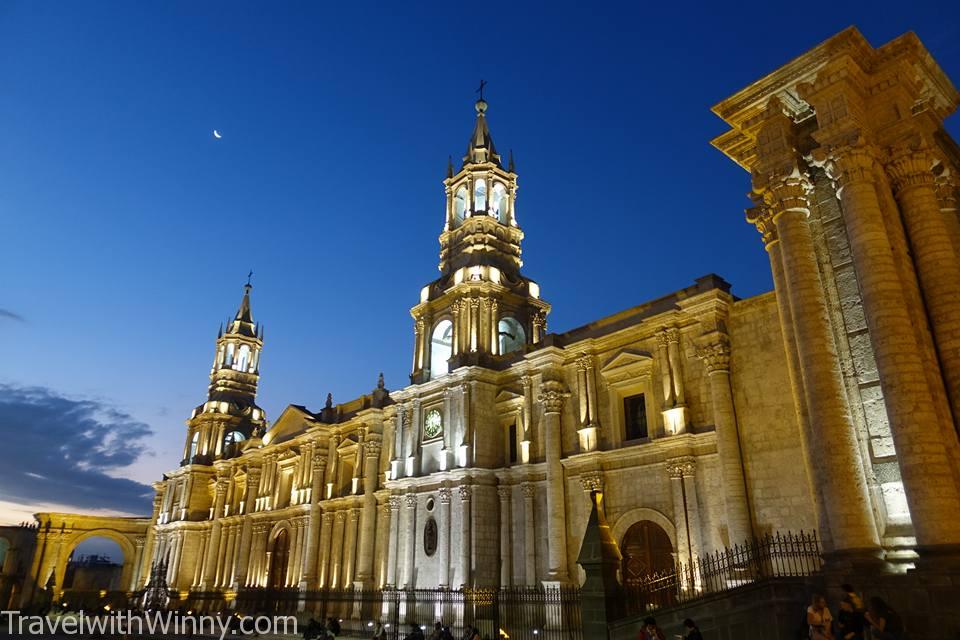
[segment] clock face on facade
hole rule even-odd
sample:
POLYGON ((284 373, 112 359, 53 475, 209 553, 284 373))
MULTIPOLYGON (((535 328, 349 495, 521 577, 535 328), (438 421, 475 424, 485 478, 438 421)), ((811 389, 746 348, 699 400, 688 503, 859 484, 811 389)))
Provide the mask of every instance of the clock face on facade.
POLYGON ((424 435, 426 439, 434 438, 440 435, 443 428, 442 417, 440 411, 436 409, 432 409, 426 413, 424 424, 424 435))

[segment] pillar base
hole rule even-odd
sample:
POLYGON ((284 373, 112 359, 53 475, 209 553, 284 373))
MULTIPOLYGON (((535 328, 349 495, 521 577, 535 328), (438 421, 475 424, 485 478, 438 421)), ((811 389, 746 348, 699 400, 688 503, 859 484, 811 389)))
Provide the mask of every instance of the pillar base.
POLYGON ((960 544, 948 544, 944 545, 929 545, 915 547, 918 557, 914 563, 914 572, 925 573, 953 573, 960 574, 960 544))
POLYGON ((867 574, 876 573, 890 573, 891 569, 889 564, 884 560, 882 548, 872 548, 850 549, 823 553, 824 562, 823 573, 829 575, 848 574, 857 575, 863 573, 867 574))

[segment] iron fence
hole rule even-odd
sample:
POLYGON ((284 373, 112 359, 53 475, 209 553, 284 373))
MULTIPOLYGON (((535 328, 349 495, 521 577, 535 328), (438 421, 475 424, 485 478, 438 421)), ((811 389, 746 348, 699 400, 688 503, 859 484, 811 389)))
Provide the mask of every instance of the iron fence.
POLYGON ((437 621, 449 627, 456 638, 462 637, 467 624, 477 627, 484 638, 507 638, 519 640, 583 640, 579 589, 575 587, 548 588, 534 587, 398 590, 372 590, 358 589, 303 591, 296 589, 241 589, 228 601, 221 592, 191 592, 188 600, 176 604, 181 608, 209 612, 234 611, 243 615, 296 615, 302 623, 312 617, 321 622, 333 617, 338 620, 344 635, 370 637, 377 622, 384 625, 390 638, 404 638, 414 625, 422 627, 427 635, 437 621))
POLYGON ((818 571, 823 563, 819 541, 815 532, 802 532, 796 533, 778 533, 761 536, 744 543, 703 556, 688 564, 677 563, 672 571, 651 574, 626 582, 624 588, 626 593, 627 615, 636 615, 649 611, 688 602, 708 595, 733 589, 762 579, 810 575, 818 571))

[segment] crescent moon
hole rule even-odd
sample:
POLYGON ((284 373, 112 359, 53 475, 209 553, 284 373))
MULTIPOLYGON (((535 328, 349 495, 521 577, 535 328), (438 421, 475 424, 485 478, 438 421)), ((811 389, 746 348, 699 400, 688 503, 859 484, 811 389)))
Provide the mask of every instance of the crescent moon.
POLYGON ((223 137, 222 136, 217 129, 213 130, 213 135, 215 139, 220 139, 223 137))

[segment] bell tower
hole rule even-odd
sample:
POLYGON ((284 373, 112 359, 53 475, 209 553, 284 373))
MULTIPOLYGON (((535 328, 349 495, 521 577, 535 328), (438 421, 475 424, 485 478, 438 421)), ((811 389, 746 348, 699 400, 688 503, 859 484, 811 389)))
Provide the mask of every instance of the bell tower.
POLYGON ((196 408, 187 422, 188 428, 182 464, 211 464, 214 460, 238 455, 248 439, 260 437, 267 425, 263 410, 255 402, 259 376, 259 366, 263 343, 263 327, 253 320, 250 302, 252 286, 248 279, 240 306, 232 320, 228 320, 225 332, 222 326, 217 335, 215 356, 210 375, 207 401, 196 408))
POLYGON ((420 301, 411 311, 415 329, 415 345, 411 381, 418 384, 437 378, 460 366, 472 365, 499 368, 543 338, 550 306, 541 300, 538 284, 520 274, 522 232, 516 218, 517 177, 511 153, 506 169, 494 144, 486 118, 488 106, 482 96, 475 104, 476 120, 459 172, 450 161, 445 181, 446 209, 443 230, 440 236, 440 277, 421 290, 420 301))

